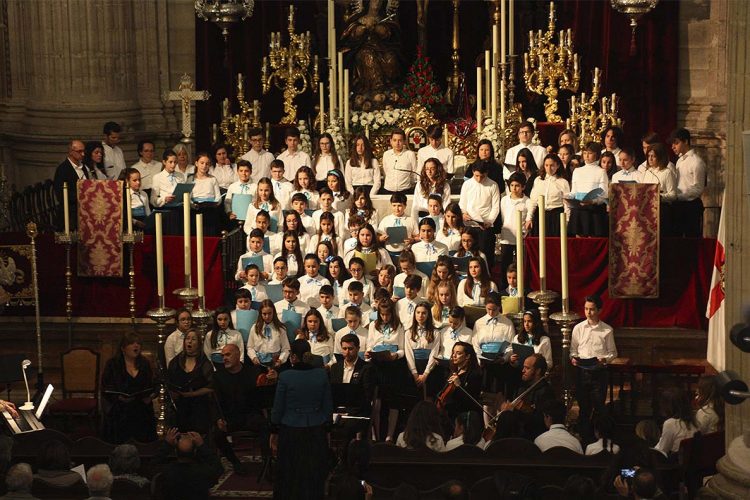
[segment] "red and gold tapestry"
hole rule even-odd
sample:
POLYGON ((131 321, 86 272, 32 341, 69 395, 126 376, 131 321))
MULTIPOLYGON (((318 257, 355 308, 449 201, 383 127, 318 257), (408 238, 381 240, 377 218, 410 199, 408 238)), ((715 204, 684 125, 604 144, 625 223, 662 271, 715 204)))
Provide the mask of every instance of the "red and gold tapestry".
POLYGON ((658 184, 617 183, 610 186, 609 296, 613 298, 659 298, 659 188, 658 184))
POLYGON ((78 205, 78 277, 123 277, 122 239, 123 181, 82 180, 77 183, 78 205))

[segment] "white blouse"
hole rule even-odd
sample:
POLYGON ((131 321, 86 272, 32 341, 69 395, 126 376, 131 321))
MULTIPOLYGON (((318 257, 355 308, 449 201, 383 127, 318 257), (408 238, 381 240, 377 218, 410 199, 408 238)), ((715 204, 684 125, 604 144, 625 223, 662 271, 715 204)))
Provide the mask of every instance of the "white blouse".
POLYGON ((378 192, 381 186, 381 180, 380 167, 378 162, 374 157, 371 161, 372 168, 366 168, 361 164, 354 166, 349 159, 345 168, 344 175, 347 188, 352 193, 355 186, 372 186, 371 193, 373 194, 378 192))

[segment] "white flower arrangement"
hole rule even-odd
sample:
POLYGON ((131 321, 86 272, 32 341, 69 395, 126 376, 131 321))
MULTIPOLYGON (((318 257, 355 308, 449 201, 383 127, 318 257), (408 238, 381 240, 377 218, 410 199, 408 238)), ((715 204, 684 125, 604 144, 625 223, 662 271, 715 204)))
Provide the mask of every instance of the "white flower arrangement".
POLYGON ((342 118, 338 118, 334 124, 329 124, 325 131, 331 135, 333 139, 335 148, 338 155, 345 162, 348 158, 348 145, 343 135, 342 122, 342 118))
POLYGON ((369 126, 370 131, 377 131, 383 128, 390 127, 395 127, 402 114, 407 111, 404 109, 393 109, 377 110, 368 112, 362 111, 352 113, 351 118, 351 122, 354 127, 364 129, 369 126))
POLYGON ((485 117, 483 120, 482 129, 478 137, 479 140, 487 139, 491 141, 496 157, 501 158, 504 156, 503 145, 495 126, 494 122, 491 117, 485 117))
POLYGON ((300 132, 300 140, 299 149, 305 152, 309 155, 312 155, 312 146, 310 134, 308 129, 307 124, 304 120, 299 120, 298 124, 298 128, 300 132))

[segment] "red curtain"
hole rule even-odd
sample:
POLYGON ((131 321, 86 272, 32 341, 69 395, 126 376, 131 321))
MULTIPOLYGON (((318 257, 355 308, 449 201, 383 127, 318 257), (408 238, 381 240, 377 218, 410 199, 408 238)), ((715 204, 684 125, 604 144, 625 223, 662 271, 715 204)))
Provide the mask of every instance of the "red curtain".
MULTIPOLYGON (((72 289, 73 315, 99 317, 130 317, 129 307, 128 254, 124 253, 124 278, 77 278, 74 247, 71 260, 73 274, 72 289)), ((54 243, 52 234, 42 234, 36 239, 41 316, 65 316, 65 247, 54 243)), ((155 245, 153 236, 145 236, 144 242, 137 245, 134 253, 136 296, 136 317, 143 318, 147 310, 157 306, 157 295, 155 245)), ((206 237, 204 243, 206 301, 209 310, 223 304, 224 291, 221 264, 221 251, 220 238, 206 237)), ((184 267, 182 237, 174 236, 164 236, 165 265, 165 285, 166 305, 173 308, 181 307, 183 303, 174 298, 171 291, 184 286, 184 267)), ((22 235, 5 233, 0 239, 3 244, 29 244, 29 239, 22 235)), ((13 315, 33 315, 33 308, 27 307, 14 308, 6 307, 4 314, 13 315)), ((193 287, 197 286, 195 247, 195 237, 192 241, 193 259, 193 287)))
MULTIPOLYGON (((674 327, 705 329, 707 325, 706 313, 716 239, 684 239, 662 238, 660 250, 660 293, 658 299, 613 299, 608 297, 608 238, 568 238, 569 272, 569 289, 572 309, 583 315, 584 298, 589 295, 599 295, 603 301, 602 319, 615 327, 653 327, 657 328, 674 327)), ((560 238, 547 238, 547 288, 559 292, 561 288, 560 238)), ((530 290, 539 290, 539 263, 538 238, 527 238, 525 246, 526 256, 526 276, 530 276, 530 290)), ((554 312, 561 309, 559 301, 551 307, 554 312)))

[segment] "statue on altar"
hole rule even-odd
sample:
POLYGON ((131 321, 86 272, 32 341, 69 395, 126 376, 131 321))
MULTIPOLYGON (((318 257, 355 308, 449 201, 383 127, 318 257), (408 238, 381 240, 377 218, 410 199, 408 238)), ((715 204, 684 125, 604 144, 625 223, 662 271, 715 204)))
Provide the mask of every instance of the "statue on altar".
POLYGON ((398 0, 369 0, 366 10, 361 2, 356 2, 357 8, 347 19, 347 24, 341 36, 341 42, 348 67, 352 68, 352 88, 355 95, 353 108, 368 111, 376 109, 382 109, 387 105, 394 105, 399 97, 395 83, 402 75, 402 65, 400 59, 400 27, 396 17, 398 6, 398 0))

